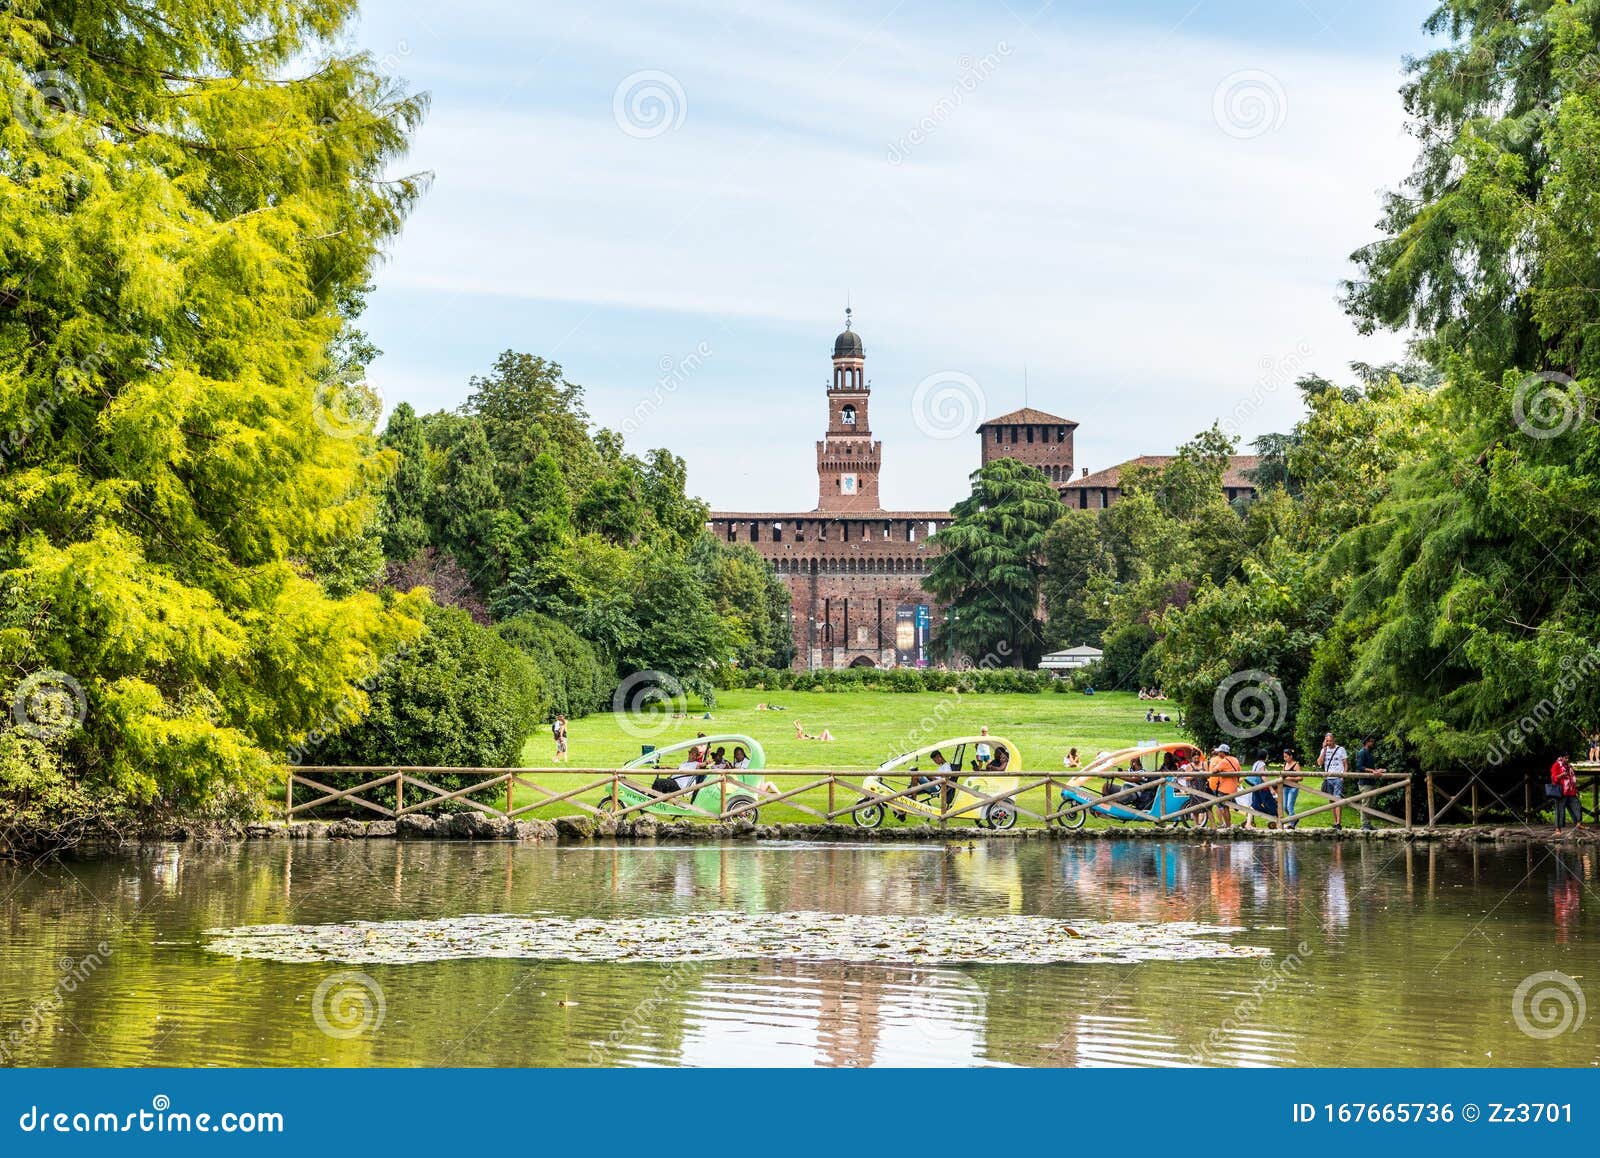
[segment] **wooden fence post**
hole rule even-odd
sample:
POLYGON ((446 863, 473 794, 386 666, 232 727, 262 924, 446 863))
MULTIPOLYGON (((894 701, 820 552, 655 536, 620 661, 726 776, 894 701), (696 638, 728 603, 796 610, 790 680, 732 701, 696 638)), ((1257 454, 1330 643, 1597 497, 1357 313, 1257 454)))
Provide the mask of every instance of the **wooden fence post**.
MULTIPOLYGON (((1435 827, 1436 819, 1434 774, 1431 770, 1425 773, 1426 781, 1428 824, 1429 829, 1435 827)), ((1410 799, 1408 790, 1408 827, 1409 825, 1409 811, 1410 799)))
POLYGON ((291 768, 287 778, 286 789, 286 804, 285 823, 292 823, 293 817, 294 781, 294 773, 291 768))

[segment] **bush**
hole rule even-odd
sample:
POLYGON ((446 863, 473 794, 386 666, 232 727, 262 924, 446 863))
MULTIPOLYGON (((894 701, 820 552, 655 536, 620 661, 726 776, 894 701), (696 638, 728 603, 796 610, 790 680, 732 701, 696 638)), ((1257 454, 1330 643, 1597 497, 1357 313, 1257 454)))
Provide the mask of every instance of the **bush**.
POLYGON ((66 775, 55 748, 9 727, 0 731, 0 857, 41 855, 58 852, 74 844, 94 830, 111 826, 107 803, 110 792, 92 793, 66 775))
POLYGON ((725 689, 742 688, 771 691, 783 690, 798 691, 843 692, 865 689, 902 693, 959 691, 964 694, 1035 693, 1064 690, 1065 681, 1057 680, 1051 673, 1008 668, 943 671, 936 669, 896 668, 846 668, 796 672, 785 669, 723 669, 716 673, 717 685, 725 689))
POLYGON ((426 633, 406 654, 388 663, 369 697, 369 711, 360 722, 339 731, 313 752, 317 763, 361 765, 444 765, 501 767, 518 764, 525 739, 550 713, 551 698, 538 666, 528 656, 490 629, 478 626, 464 610, 432 607, 425 614, 426 633))
POLYGON ((613 682, 591 645, 565 624, 546 615, 528 612, 497 625, 499 634, 532 660, 538 667, 549 696, 548 714, 575 717, 586 715, 605 706, 613 682))

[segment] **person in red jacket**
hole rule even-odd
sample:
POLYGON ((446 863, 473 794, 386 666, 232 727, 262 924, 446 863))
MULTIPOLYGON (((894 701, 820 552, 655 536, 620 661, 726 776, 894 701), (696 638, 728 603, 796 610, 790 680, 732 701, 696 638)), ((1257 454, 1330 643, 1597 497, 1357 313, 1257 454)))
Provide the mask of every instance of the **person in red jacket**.
POLYGON ((1550 770, 1551 783, 1555 790, 1555 822, 1557 831, 1561 831, 1565 817, 1570 810, 1575 827, 1583 827, 1582 812, 1579 804, 1577 778, 1568 756, 1564 754, 1557 758, 1550 770))

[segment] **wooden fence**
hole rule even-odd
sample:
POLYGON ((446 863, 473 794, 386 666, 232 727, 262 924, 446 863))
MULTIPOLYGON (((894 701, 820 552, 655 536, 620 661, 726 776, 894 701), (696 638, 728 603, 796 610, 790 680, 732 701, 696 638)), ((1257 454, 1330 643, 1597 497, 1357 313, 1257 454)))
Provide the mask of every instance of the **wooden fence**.
MULTIPOLYGON (((707 770, 703 782, 669 791, 655 791, 652 774, 608 769, 327 766, 290 768, 286 784, 286 816, 291 820, 332 804, 390 819, 426 812, 452 801, 489 815, 516 819, 561 806, 557 814, 630 817, 668 804, 691 817, 724 821, 751 818, 777 804, 821 823, 847 820, 864 804, 915 812, 940 825, 978 818, 990 804, 1009 804, 1019 817, 1042 823, 1074 824, 1077 815, 1110 805, 1138 820, 1167 823, 1215 823, 1224 805, 1231 817, 1277 823, 1277 815, 1251 807, 1251 795, 1264 788, 1277 797, 1286 780, 1271 772, 1259 786, 1242 782, 1234 793, 1212 793, 1194 773, 1147 773, 1135 782, 1122 775, 1103 793, 1098 777, 1087 801, 1063 797, 1070 773, 1019 773, 1016 787, 1005 791, 966 793, 953 805, 943 805, 942 784, 963 778, 918 773, 921 781, 895 789, 884 783, 870 789, 864 782, 871 772, 830 770, 762 770, 760 791, 738 781, 736 772, 707 770), (1162 815, 1134 804, 1140 793, 1171 780, 1190 802, 1162 815), (466 786, 446 788, 433 781, 444 776, 470 781, 466 786), (393 788, 393 805, 371 798, 384 788, 393 788), (357 775, 357 784, 335 787, 328 779, 357 775), (496 804, 478 798, 494 792, 496 804), (556 788, 540 781, 559 777, 556 788)), ((1492 806, 1526 824, 1536 824, 1553 803, 1544 797, 1543 780, 1531 775, 1510 785, 1479 772, 1432 772, 1345 778, 1346 793, 1338 798, 1323 789, 1320 777, 1308 774, 1298 786, 1300 803, 1291 816, 1295 824, 1340 809, 1357 819, 1406 828, 1480 822, 1492 806), (1381 798, 1400 792, 1399 813, 1380 807, 1381 798)), ((1580 765, 1579 784, 1590 800, 1580 807, 1586 819, 1600 819, 1600 766, 1580 765)))
MULTIPOLYGON (((668 804, 691 817, 723 821, 753 818, 777 804, 821 823, 845 820, 867 803, 915 813, 940 825, 979 818, 988 804, 1008 804, 1020 819, 1072 825, 1078 815, 1109 804, 1138 820, 1168 823, 1217 823, 1224 805, 1231 818, 1276 824, 1278 816, 1251 807, 1251 795, 1264 788, 1276 796, 1285 783, 1281 773, 1270 773, 1259 786, 1242 782, 1234 793, 1213 794, 1194 773, 1147 773, 1134 783, 1124 774, 1105 793, 1097 776, 1087 801, 1062 797, 1071 773, 1018 773, 1016 788, 998 792, 963 793, 954 805, 945 805, 940 785, 963 777, 917 773, 922 782, 914 785, 903 774, 890 778, 905 788, 865 785, 869 772, 833 770, 763 770, 761 790, 740 782, 735 772, 708 770, 702 783, 665 792, 653 789, 653 769, 631 772, 610 769, 327 766, 290 768, 287 773, 286 814, 291 821, 331 804, 389 819, 426 812, 452 802, 489 815, 516 819, 534 814, 631 817, 668 804), (1134 805, 1140 793, 1171 780, 1190 802, 1163 815, 1134 805), (468 782, 464 787, 443 787, 434 781, 445 776, 468 782), (360 782, 340 787, 328 781, 354 775, 360 782), (392 789, 393 804, 375 798, 381 789, 392 789)), ((1330 796, 1314 773, 1303 778, 1293 819, 1297 823, 1338 810, 1354 819, 1407 828, 1479 822, 1493 805, 1526 824, 1540 823, 1540 811, 1553 806, 1532 776, 1513 786, 1487 780, 1483 773, 1435 772, 1422 774, 1390 773, 1363 779, 1347 775, 1343 797, 1330 796), (1379 802, 1399 792, 1399 802, 1379 802)), ((1579 781, 1591 799, 1583 809, 1586 819, 1600 818, 1600 767, 1584 766, 1579 781)))

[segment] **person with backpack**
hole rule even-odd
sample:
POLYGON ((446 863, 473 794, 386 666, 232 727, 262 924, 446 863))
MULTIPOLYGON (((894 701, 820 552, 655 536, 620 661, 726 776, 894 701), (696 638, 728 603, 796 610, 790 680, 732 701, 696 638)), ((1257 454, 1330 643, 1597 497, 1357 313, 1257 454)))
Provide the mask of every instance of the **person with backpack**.
POLYGON ((567 720, 563 714, 557 714, 552 724, 552 731, 555 748, 555 762, 565 762, 567 755, 567 720))
POLYGON ((1567 755, 1562 753, 1550 768, 1550 794, 1555 803, 1555 825, 1558 832, 1562 831, 1565 816, 1570 812, 1575 828, 1583 828, 1583 820, 1576 774, 1567 755))
MULTIPOLYGON (((1388 770, 1376 766, 1376 758, 1374 750, 1374 740, 1369 736, 1363 742, 1355 757, 1356 787, 1359 792, 1378 786, 1381 782, 1378 778, 1388 770)), ((1371 830, 1373 826, 1369 815, 1362 812, 1361 830, 1371 830)))
POLYGON ((1323 772, 1322 791, 1334 804, 1333 813, 1333 825, 1336 830, 1342 828, 1342 808, 1338 803, 1344 796, 1344 778, 1348 768, 1348 752, 1342 745, 1338 745, 1332 732, 1325 735, 1317 762, 1319 769, 1323 772))

